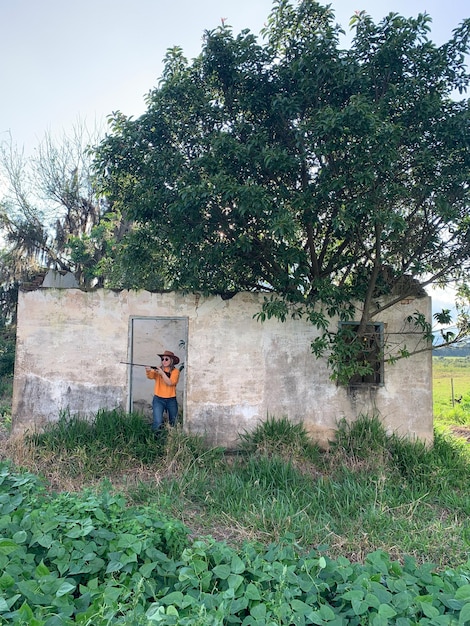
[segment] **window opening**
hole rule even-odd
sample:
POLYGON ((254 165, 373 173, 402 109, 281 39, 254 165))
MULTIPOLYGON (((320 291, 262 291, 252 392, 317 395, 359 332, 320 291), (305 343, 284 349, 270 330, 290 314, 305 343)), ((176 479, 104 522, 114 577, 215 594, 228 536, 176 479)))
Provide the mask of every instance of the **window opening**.
POLYGON ((350 376, 349 383, 351 385, 384 384, 384 367, 383 352, 384 336, 383 338, 384 328, 383 323, 368 324, 362 336, 358 337, 357 333, 360 325, 359 322, 340 322, 340 331, 345 339, 349 349, 346 350, 345 365, 358 370, 350 376))

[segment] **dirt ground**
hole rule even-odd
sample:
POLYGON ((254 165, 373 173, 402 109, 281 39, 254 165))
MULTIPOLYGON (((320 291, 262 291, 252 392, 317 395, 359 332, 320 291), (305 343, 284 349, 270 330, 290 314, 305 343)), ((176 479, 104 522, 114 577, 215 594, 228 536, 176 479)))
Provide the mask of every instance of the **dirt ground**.
POLYGON ((451 429, 453 434, 457 437, 464 438, 469 444, 470 442, 470 427, 467 427, 464 426, 460 427, 454 427, 451 429))

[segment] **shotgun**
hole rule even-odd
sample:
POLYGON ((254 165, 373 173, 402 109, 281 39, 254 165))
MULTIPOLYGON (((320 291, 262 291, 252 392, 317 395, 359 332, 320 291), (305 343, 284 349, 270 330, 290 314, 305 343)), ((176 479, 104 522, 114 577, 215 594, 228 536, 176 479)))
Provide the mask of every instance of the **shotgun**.
MULTIPOLYGON (((122 361, 119 363, 139 367, 148 367, 151 369, 156 370, 157 368, 157 366, 147 365, 148 364, 143 364, 128 362, 122 362, 122 361)), ((180 371, 184 369, 184 364, 182 364, 178 367, 176 368, 180 370, 180 371)))

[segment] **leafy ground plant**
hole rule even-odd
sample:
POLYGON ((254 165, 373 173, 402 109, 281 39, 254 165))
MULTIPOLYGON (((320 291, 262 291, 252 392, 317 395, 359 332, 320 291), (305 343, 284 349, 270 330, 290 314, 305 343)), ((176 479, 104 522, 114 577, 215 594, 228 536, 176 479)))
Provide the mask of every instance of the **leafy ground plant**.
POLYGON ((363 626, 464 625, 470 620, 470 561, 458 568, 440 571, 430 564, 418 565, 414 559, 405 556, 402 562, 393 561, 384 551, 373 551, 362 563, 354 563, 343 557, 332 559, 320 549, 304 550, 290 534, 273 544, 248 543, 238 549, 212 539, 188 541, 187 531, 180 523, 162 516, 155 507, 129 507, 122 496, 88 491, 80 494, 50 495, 34 475, 13 472, 4 463, 0 468, 0 623, 29 626, 110 625, 149 626, 153 624, 191 626, 241 624, 246 626, 339 625, 363 626))
POLYGON ((147 591, 153 599, 156 588, 165 586, 170 578, 175 576, 173 558, 178 557, 187 545, 187 531, 180 522, 167 519, 153 507, 134 509, 128 507, 123 497, 106 492, 94 493, 90 491, 79 494, 63 493, 55 496, 47 493, 36 477, 27 473, 15 475, 5 464, 0 467, 0 565, 2 572, 0 579, 0 615, 3 623, 44 625, 77 623, 88 624, 104 624, 106 615, 116 615, 116 606, 124 606, 130 597, 126 584, 133 589, 136 582, 154 576, 155 580, 147 586, 147 591))

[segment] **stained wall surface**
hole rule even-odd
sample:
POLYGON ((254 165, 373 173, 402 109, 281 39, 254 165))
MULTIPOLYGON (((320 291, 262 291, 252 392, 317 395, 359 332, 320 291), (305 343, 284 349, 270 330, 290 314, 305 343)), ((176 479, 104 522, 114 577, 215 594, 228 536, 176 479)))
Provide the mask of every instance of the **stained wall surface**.
MULTIPOLYGON (((432 358, 429 350, 384 367, 384 385, 352 390, 332 383, 326 361, 314 358, 309 345, 318 333, 309 323, 297 320, 259 322, 254 318, 261 307, 263 295, 243 292, 228 300, 191 294, 99 290, 87 292, 76 289, 41 288, 19 294, 12 424, 15 432, 39 429, 46 422, 58 419, 61 413, 92 415, 101 408, 132 407, 132 370, 122 362, 132 360, 134 340, 131 330, 134 319, 175 320, 186 329, 186 337, 149 336, 145 342, 151 355, 166 346, 184 359, 185 368, 179 395, 184 427, 189 432, 205 435, 208 443, 232 448, 237 446, 239 434, 250 430, 267 417, 287 417, 295 423, 302 422, 317 441, 326 446, 340 419, 355 420, 360 414, 379 415, 389 431, 430 442, 433 435, 432 400, 432 358)), ((385 333, 399 345, 413 351, 418 339, 415 329, 406 319, 418 310, 431 319, 431 298, 402 300, 375 321, 384 323, 385 333)), ((150 406, 153 388, 148 380, 148 401, 150 406)))

